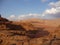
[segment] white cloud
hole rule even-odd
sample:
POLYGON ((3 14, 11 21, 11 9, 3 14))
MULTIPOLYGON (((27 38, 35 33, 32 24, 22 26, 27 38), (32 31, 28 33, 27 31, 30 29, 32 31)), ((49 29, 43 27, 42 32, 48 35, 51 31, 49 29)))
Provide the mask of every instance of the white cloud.
POLYGON ((30 14, 20 15, 19 15, 17 19, 19 20, 24 19, 31 18, 35 18, 40 15, 36 14, 28 13, 30 14))
POLYGON ((58 11, 56 10, 58 9, 53 8, 45 10, 45 14, 54 14, 58 11))
POLYGON ((7 19, 12 20, 18 20, 16 21, 25 19, 30 18, 37 18, 42 16, 40 14, 36 14, 28 13, 30 14, 19 15, 17 16, 13 15, 9 15, 11 16, 7 19))
POLYGON ((42 14, 42 17, 46 16, 44 15, 46 14, 42 14))
POLYGON ((30 16, 35 17, 39 15, 40 14, 35 14, 29 13, 28 16, 30 16))
POLYGON ((21 20, 25 18, 27 16, 23 15, 19 15, 17 18, 17 20, 21 20))
POLYGON ((34 14, 30 13, 27 15, 31 16, 34 14))
POLYGON ((10 18, 15 18, 15 15, 11 15, 10 18))
POLYGON ((7 18, 10 20, 16 20, 16 16, 15 15, 11 15, 7 18))
POLYGON ((60 7, 60 1, 56 2, 53 2, 49 3, 49 6, 56 8, 56 7, 60 7))
POLYGON ((43 13, 43 15, 50 15, 56 17, 60 17, 60 1, 56 2, 50 2, 49 5, 51 8, 50 9, 46 9, 43 13))
POLYGON ((21 15, 17 17, 24 18, 25 16, 25 15, 21 15))

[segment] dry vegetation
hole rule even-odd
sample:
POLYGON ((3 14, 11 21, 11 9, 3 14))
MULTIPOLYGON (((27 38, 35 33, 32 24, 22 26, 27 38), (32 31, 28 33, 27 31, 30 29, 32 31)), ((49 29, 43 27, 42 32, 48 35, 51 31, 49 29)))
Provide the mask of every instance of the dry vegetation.
MULTIPOLYGON (((60 45, 60 26, 58 21, 58 23, 56 22, 46 20, 42 20, 33 19, 29 20, 28 22, 28 20, 17 22, 7 23, 1 23, 1 20, 0 21, 0 45, 60 45), (51 22, 51 23, 50 24, 50 22, 51 22)), ((3 22, 3 19, 2 21, 3 22)), ((9 21, 8 20, 8 22, 9 22, 9 21)))

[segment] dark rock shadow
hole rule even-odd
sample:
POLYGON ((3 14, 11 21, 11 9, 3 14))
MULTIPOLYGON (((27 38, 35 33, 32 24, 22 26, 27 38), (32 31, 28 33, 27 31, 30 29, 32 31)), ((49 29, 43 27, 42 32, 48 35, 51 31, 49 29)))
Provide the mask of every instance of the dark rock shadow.
POLYGON ((21 25, 9 24, 7 24, 6 27, 10 30, 25 30, 21 25))

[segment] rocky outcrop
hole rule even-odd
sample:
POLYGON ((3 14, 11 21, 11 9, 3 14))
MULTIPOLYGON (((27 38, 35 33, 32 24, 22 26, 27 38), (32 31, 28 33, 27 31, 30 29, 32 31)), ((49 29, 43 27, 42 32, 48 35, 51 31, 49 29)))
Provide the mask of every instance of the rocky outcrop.
POLYGON ((0 17, 0 30, 4 30, 2 29, 6 30, 4 29, 11 30, 26 30, 20 25, 12 24, 13 22, 8 20, 8 19, 1 17, 1 14, 0 17))

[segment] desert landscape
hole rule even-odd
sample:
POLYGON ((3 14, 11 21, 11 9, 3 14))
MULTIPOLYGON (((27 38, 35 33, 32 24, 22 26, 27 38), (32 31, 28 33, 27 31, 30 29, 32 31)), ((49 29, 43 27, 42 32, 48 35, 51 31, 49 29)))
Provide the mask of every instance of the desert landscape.
POLYGON ((2 18, 0 14, 0 45, 60 45, 60 20, 59 22, 60 19, 49 20, 39 19, 33 19, 35 18, 25 20, 15 21, 10 21, 7 19, 3 17, 2 18))
POLYGON ((0 0, 0 45, 60 45, 60 0, 0 0))

